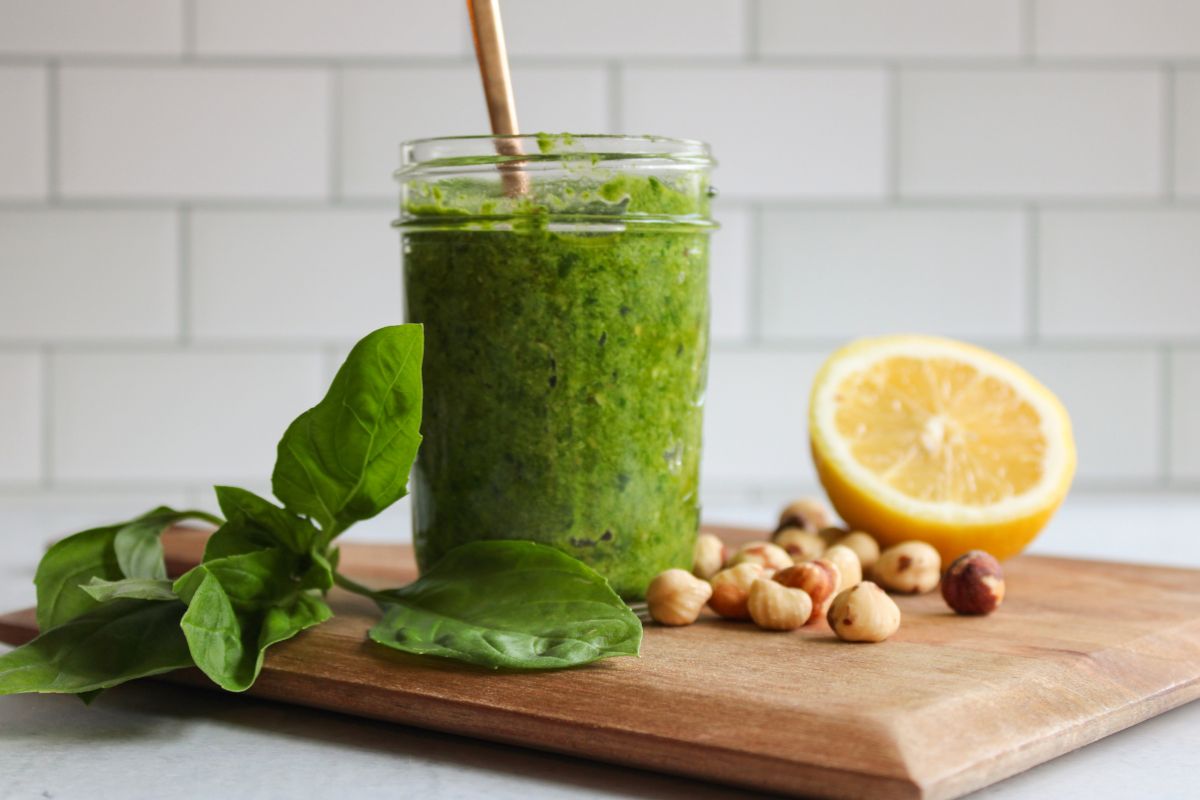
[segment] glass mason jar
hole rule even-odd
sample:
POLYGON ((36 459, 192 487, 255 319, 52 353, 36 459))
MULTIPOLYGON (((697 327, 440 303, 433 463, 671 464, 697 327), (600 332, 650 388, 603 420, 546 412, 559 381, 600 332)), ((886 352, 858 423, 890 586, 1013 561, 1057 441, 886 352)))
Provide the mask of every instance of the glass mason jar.
POLYGON ((416 553, 422 571, 457 545, 480 539, 523 539, 553 545, 596 568, 625 599, 641 598, 651 577, 671 567, 690 568, 699 515, 698 486, 708 345, 708 252, 711 155, 704 143, 655 137, 542 135, 459 137, 413 141, 403 145, 399 228, 402 234, 408 321, 425 325, 423 441, 412 480, 416 553))

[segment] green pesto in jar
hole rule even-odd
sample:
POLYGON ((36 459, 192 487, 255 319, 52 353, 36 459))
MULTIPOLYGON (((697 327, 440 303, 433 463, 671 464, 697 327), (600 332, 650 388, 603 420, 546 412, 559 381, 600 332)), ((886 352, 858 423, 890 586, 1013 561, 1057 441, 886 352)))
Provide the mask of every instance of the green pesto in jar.
POLYGON ((408 320, 425 324, 423 441, 412 484, 417 558, 423 571, 457 545, 481 539, 526 539, 553 545, 597 568, 624 598, 639 598, 654 575, 670 567, 690 568, 699 515, 698 482, 708 342, 707 238, 709 232, 707 186, 627 173, 538 187, 529 198, 510 198, 467 180, 409 187, 403 226, 408 320))

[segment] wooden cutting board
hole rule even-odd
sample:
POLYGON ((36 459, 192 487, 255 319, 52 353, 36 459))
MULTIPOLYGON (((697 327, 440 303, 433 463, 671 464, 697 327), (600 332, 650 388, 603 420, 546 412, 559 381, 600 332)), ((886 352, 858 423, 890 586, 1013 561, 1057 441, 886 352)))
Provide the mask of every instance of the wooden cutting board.
MULTIPOLYGON (((270 650, 255 696, 791 795, 888 798, 955 798, 1200 697, 1200 571, 1023 556, 1006 564, 1009 597, 1001 611, 991 618, 956 618, 936 594, 899 600, 904 624, 894 639, 879 645, 840 644, 825 627, 780 635, 709 616, 690 628, 647 627, 642 657, 614 659, 572 670, 536 673, 495 672, 435 659, 410 656, 369 643, 363 637, 376 615, 362 599, 342 594, 333 597, 337 618, 270 650)), ((343 548, 343 569, 366 583, 397 586, 416 576, 411 551, 406 545, 347 545, 343 548)), ((169 563, 178 571, 196 562, 203 548, 203 532, 173 531, 166 536, 169 563)), ((31 610, 0 618, 0 640, 19 644, 35 635, 31 610)), ((186 670, 167 677, 175 682, 212 686, 198 671, 186 670)), ((712 529, 731 542, 750 537, 752 532, 712 529)))

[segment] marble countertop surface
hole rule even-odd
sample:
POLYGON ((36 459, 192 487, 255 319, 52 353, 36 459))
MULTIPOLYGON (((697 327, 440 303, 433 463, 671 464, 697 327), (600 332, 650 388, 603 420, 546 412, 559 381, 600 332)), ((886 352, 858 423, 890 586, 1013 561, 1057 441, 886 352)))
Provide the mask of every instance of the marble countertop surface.
MULTIPOLYGON (((72 697, 22 696, 0 698, 0 798, 169 798, 390 797, 453 798, 487 796, 490 800, 592 797, 733 798, 746 793, 688 780, 248 698, 145 682, 116 689, 89 708, 72 697)), ((1194 798, 1200 794, 1200 703, 1192 703, 973 794, 977 798, 1043 798, 1100 800, 1127 797, 1194 798)), ((1073 497, 1034 547, 1035 552, 1200 567, 1200 496, 1160 495, 1085 495, 1073 497)), ((109 519, 77 508, 63 511, 47 504, 0 503, 0 543, 8 555, 0 567, 0 609, 33 604, 31 576, 43 544, 50 536, 109 519)), ((748 506, 710 509, 709 521, 763 525, 772 510, 748 506)))

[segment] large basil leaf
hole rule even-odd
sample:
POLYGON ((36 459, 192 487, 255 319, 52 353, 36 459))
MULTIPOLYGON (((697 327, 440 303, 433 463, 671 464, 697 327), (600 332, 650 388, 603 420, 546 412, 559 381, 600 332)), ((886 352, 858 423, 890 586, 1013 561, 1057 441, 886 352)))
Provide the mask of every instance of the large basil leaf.
POLYGON ((42 634, 32 641, 0 657, 0 695, 28 692, 63 693, 91 693, 134 679, 189 666, 193 664, 179 623, 186 609, 181 602, 149 602, 140 600, 120 599, 100 605, 42 634))
POLYGON ((178 511, 165 507, 160 507, 130 521, 84 531, 61 540, 50 548, 40 562, 35 577, 37 592, 37 615, 39 627, 46 631, 95 607, 98 602, 79 587, 93 578, 113 582, 128 577, 166 578, 166 570, 163 562, 160 538, 162 531, 169 526, 186 519, 199 519, 219 524, 219 519, 204 512, 192 510, 178 511))
POLYGON ((352 523, 372 517, 405 495, 408 478, 421 438, 419 433, 422 397, 421 368, 424 334, 420 325, 382 327, 357 343, 336 375, 326 397, 291 423, 280 441, 272 482, 273 492, 291 512, 315 519, 321 526, 326 543, 352 523))
POLYGON ((323 601, 305 591, 296 571, 303 558, 282 548, 277 547, 222 558, 200 565, 177 580, 174 589, 188 605, 181 626, 196 664, 218 685, 230 691, 243 691, 251 686, 261 670, 266 648, 332 616, 330 609, 323 601))
POLYGON ((451 550, 417 581, 400 589, 371 594, 384 609, 384 618, 368 633, 375 642, 406 652, 439 656, 495 668, 534 669, 572 667, 609 656, 638 655, 642 633, 640 621, 600 575, 579 561, 551 547, 522 541, 479 541, 451 550))

